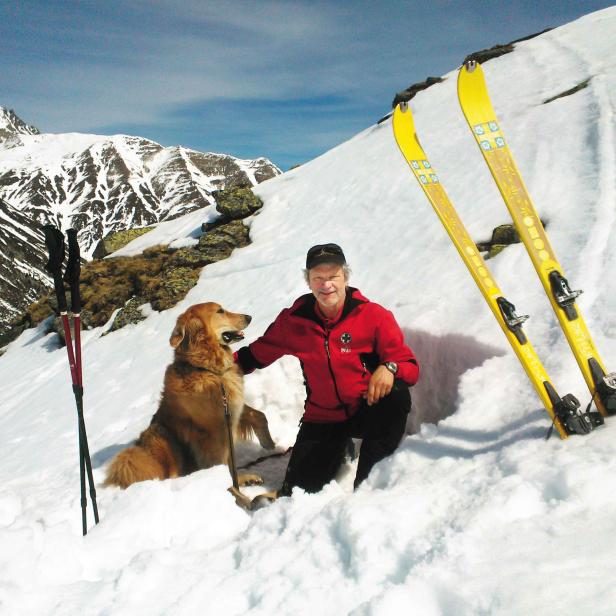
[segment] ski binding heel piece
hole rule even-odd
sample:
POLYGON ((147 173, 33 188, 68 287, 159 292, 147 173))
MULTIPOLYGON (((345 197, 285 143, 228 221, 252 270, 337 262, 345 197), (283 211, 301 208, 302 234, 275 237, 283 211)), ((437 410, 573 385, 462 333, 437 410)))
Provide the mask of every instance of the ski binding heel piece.
POLYGON ((597 391, 605 409, 609 415, 616 415, 616 372, 611 372, 605 375, 597 384, 597 391))
POLYGON ((605 408, 610 415, 616 415, 616 372, 611 372, 605 375, 602 380, 597 389, 605 406, 605 408))
POLYGON ((608 414, 612 415, 616 414, 616 371, 606 374, 598 361, 594 358, 590 358, 588 362, 595 386, 596 393, 599 397, 608 414))
POLYGON ((616 414, 616 371, 603 376, 597 385, 597 392, 604 405, 607 412, 611 415, 616 414))
POLYGON ((554 411, 569 435, 574 434, 582 435, 587 434, 599 425, 603 425, 603 417, 597 412, 583 412, 580 408, 580 402, 571 394, 566 394, 561 400, 554 405, 554 411))
POLYGON ((582 290, 572 291, 567 280, 559 271, 552 271, 549 275, 553 296, 558 305, 562 308, 570 321, 575 320, 578 316, 574 305, 577 297, 582 294, 582 290))

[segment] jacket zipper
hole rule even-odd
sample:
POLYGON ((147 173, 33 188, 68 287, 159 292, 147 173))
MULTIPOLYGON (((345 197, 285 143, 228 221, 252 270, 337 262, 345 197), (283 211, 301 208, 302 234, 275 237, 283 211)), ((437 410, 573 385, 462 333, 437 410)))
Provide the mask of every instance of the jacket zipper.
POLYGON ((340 404, 343 408, 346 416, 348 417, 348 411, 346 406, 343 402, 339 393, 334 372, 332 366, 331 361, 331 357, 329 343, 329 336, 331 332, 327 331, 324 343, 328 361, 328 365, 334 386, 335 392, 340 404))

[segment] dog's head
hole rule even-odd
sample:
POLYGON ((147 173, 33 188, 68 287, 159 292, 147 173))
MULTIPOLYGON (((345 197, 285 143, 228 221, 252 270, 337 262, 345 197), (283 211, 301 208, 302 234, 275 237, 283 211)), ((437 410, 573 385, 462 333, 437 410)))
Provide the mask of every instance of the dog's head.
POLYGON ((226 347, 233 342, 238 342, 244 339, 243 329, 250 323, 252 317, 246 314, 239 314, 226 310, 219 304, 208 302, 204 304, 195 304, 179 316, 169 342, 174 349, 183 351, 186 353, 204 351, 207 347, 218 346, 226 347))

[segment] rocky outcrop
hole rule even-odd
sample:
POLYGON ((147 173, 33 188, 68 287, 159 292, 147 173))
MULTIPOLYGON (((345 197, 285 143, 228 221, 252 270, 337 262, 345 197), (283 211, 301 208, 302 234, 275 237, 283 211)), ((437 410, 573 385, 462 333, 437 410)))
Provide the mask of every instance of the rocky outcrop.
POLYGON ((153 227, 145 227, 141 228, 129 229, 122 231, 108 233, 97 245, 92 255, 94 259, 101 259, 120 249, 136 238, 150 231, 153 227))
POLYGON ((574 86, 574 87, 548 98, 543 101, 543 104, 547 104, 552 102, 558 99, 569 96, 578 92, 584 89, 590 84, 591 78, 589 78, 574 86))
MULTIPOLYGON (((81 272, 80 291, 83 306, 81 315, 82 325, 85 329, 105 325, 116 311, 110 330, 114 331, 127 324, 137 322, 146 317, 140 307, 147 304, 156 311, 167 310, 184 298, 186 294, 196 283, 203 267, 228 257, 235 249, 249 244, 249 231, 242 221, 232 221, 203 234, 195 246, 173 250, 166 246, 157 246, 147 249, 142 255, 135 257, 114 257, 90 262, 82 266, 81 272)), ((20 326, 34 326, 58 311, 54 293, 49 293, 26 311, 20 326)), ((63 337, 61 323, 58 318, 53 328, 63 337)))
POLYGON ((548 28, 542 31, 520 38, 506 44, 497 44, 490 48, 474 52, 470 54, 464 59, 463 63, 474 60, 482 64, 490 60, 504 55, 513 51, 517 43, 532 39, 551 30, 553 28, 548 28))
POLYGON ((237 187, 218 191, 214 194, 216 201, 216 210, 220 213, 220 217, 213 222, 203 223, 202 230, 206 232, 234 220, 238 220, 246 218, 257 212, 261 208, 263 204, 260 198, 255 195, 249 186, 241 186, 237 187))
POLYGON ((401 102, 409 101, 419 92, 435 84, 443 81, 442 77, 429 77, 424 81, 413 84, 404 90, 396 94, 392 102, 392 108, 394 108, 401 102))

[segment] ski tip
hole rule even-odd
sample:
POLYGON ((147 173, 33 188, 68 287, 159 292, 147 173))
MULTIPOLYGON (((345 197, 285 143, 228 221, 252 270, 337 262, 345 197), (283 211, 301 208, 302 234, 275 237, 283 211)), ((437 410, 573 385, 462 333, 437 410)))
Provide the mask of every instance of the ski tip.
POLYGON ((401 101, 397 103, 393 109, 393 111, 384 116, 375 123, 379 125, 389 119, 395 117, 398 109, 403 113, 406 113, 409 109, 409 101, 401 101))
POLYGON ((466 60, 463 64, 463 68, 469 73, 471 73, 475 71, 479 65, 479 63, 475 60, 473 59, 469 59, 471 60, 466 60))
POLYGON ((392 125, 394 130, 394 134, 397 134, 401 129, 406 131, 407 129, 414 133, 414 124, 410 106, 408 102, 400 102, 393 111, 392 125))
POLYGON ((394 122, 395 122, 397 116, 399 116, 402 112, 402 114, 406 114, 410 110, 410 106, 408 101, 401 101, 403 102, 398 103, 394 109, 391 115, 393 116, 394 122))

